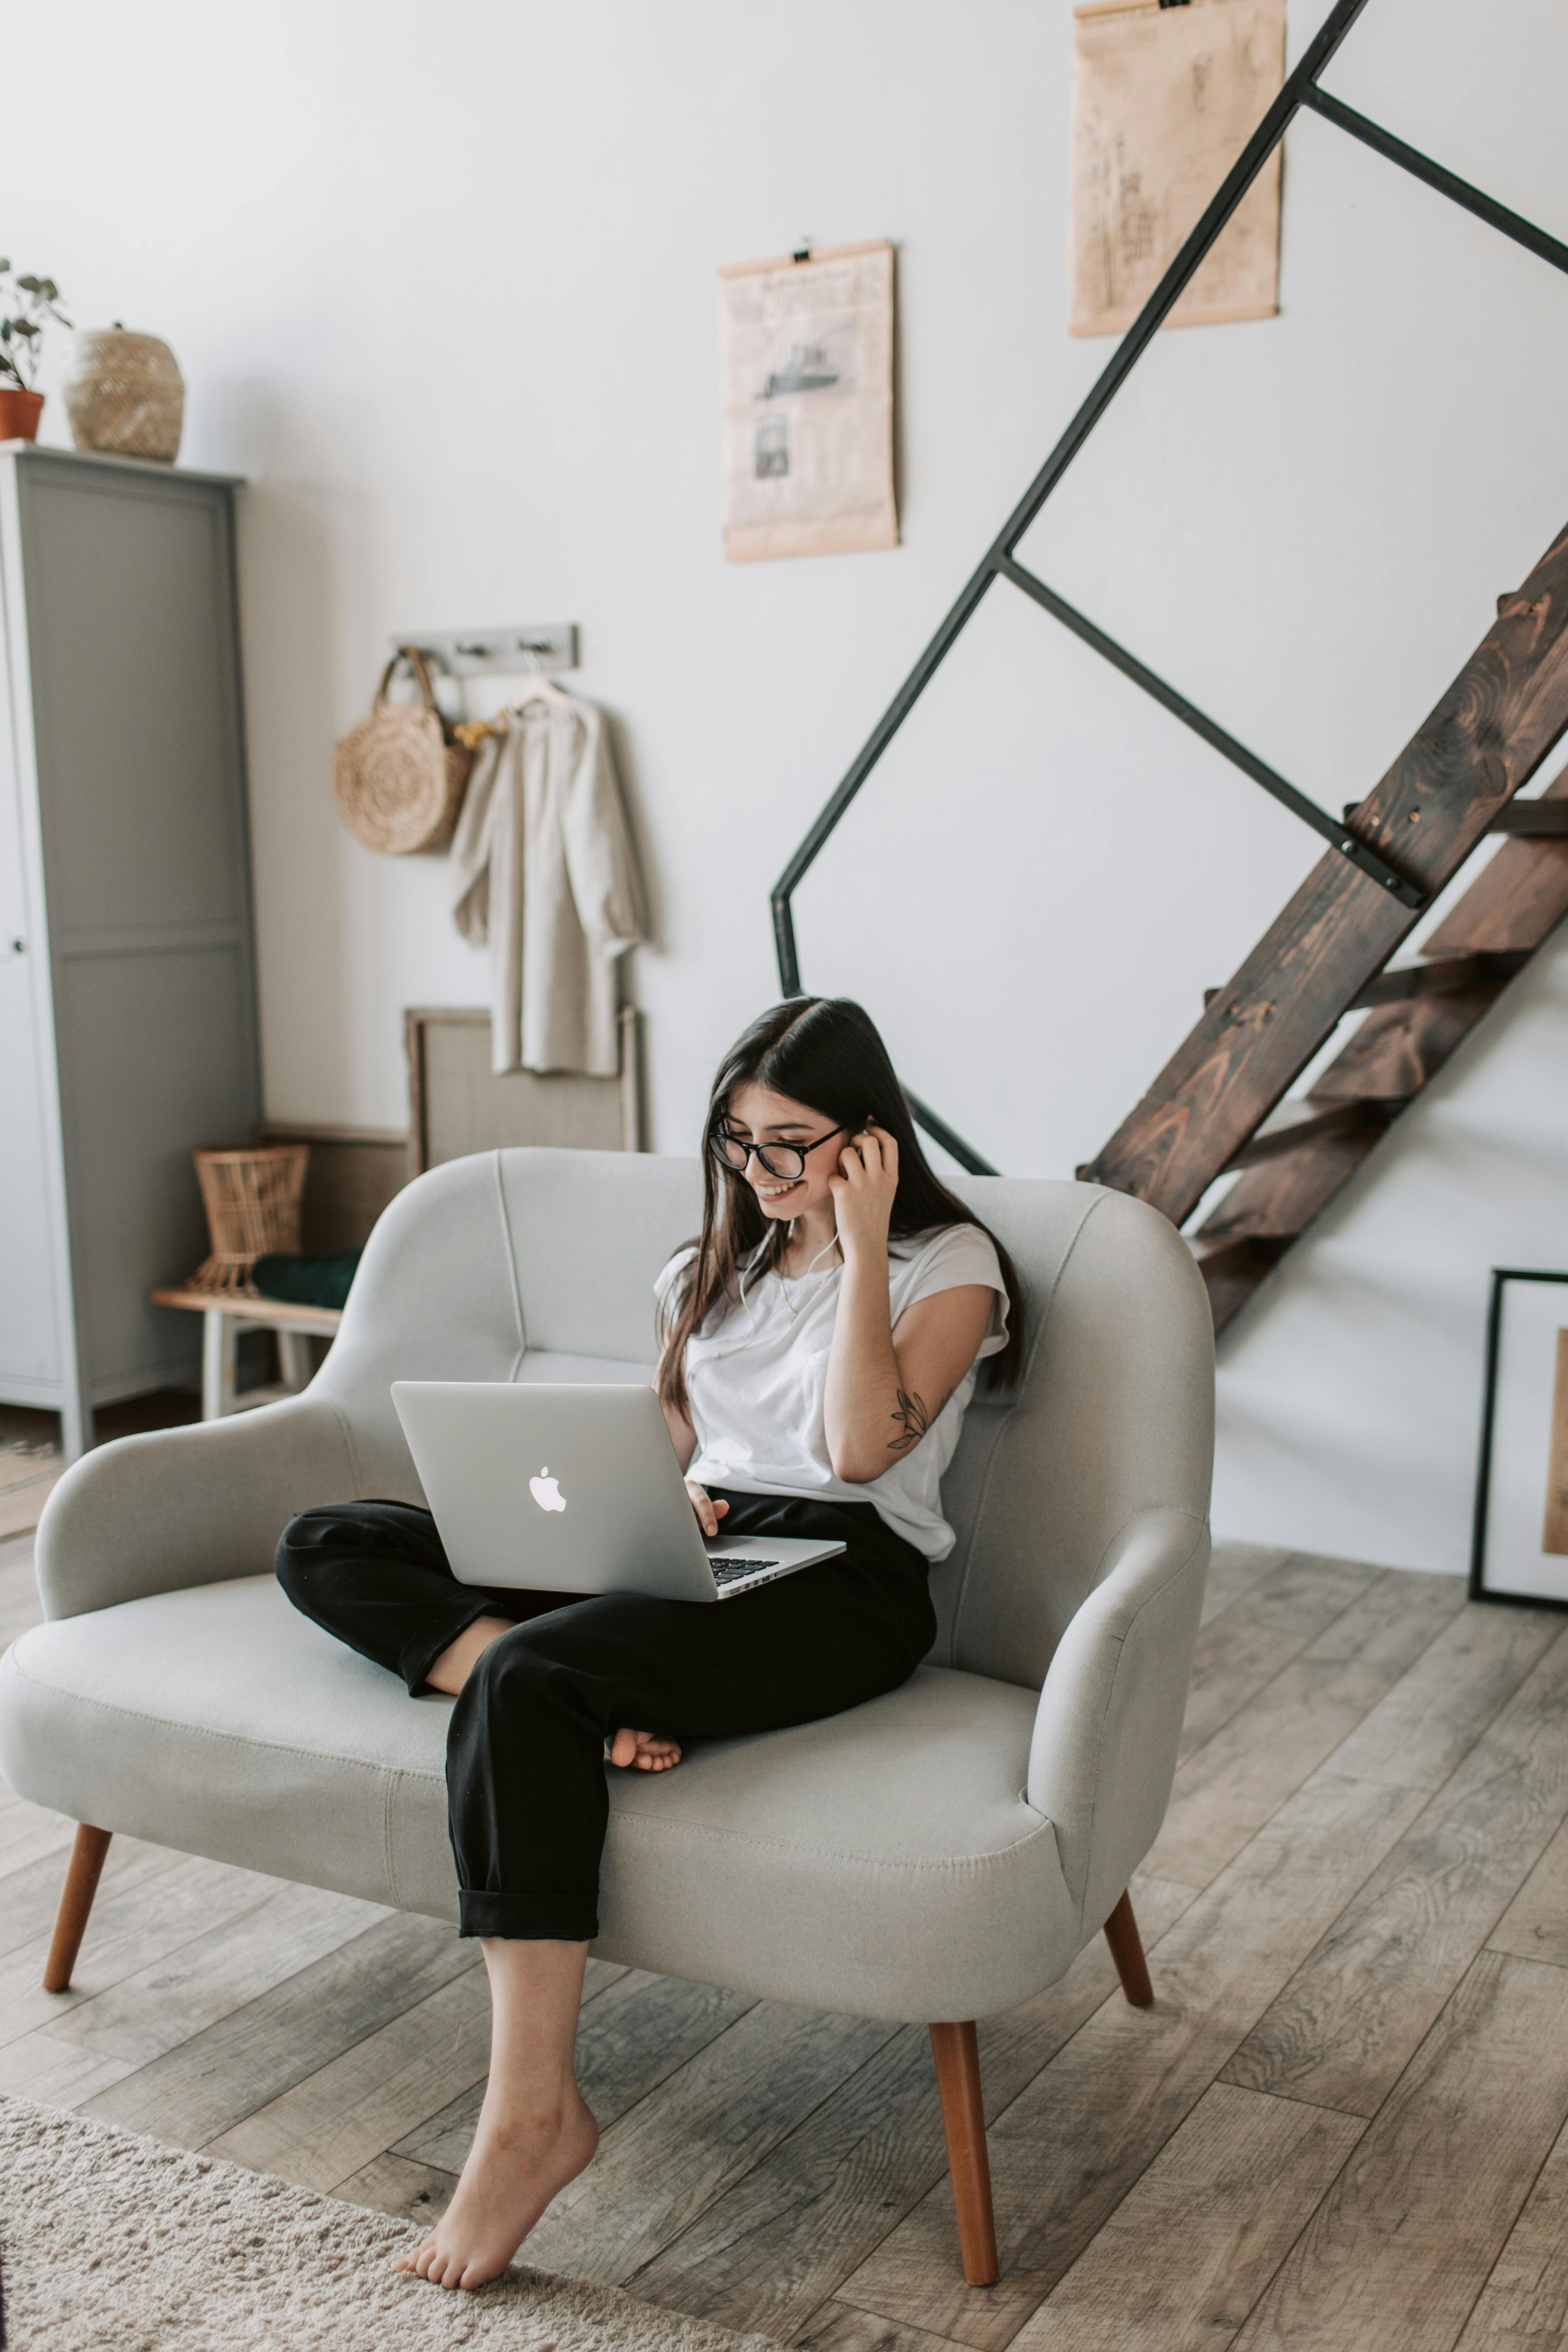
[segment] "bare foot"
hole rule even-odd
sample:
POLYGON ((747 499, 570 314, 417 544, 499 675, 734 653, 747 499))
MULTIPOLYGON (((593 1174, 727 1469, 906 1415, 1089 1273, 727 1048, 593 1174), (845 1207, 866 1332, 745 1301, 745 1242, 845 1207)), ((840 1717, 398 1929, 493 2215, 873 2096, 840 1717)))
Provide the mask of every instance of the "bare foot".
POLYGON ((670 1769, 681 1760, 681 1748, 676 1742, 652 1734, 623 1727, 615 1733, 606 1749, 607 1760, 620 1768, 635 1767, 645 1771, 661 1771, 670 1769))
POLYGON ((490 2116, 488 2103, 452 2202, 427 2240, 394 2261, 391 2267, 449 2288, 476 2289, 499 2275, 561 2189, 587 2168, 596 2150, 599 2137, 594 2118, 574 2086, 569 2109, 534 2116, 490 2116))

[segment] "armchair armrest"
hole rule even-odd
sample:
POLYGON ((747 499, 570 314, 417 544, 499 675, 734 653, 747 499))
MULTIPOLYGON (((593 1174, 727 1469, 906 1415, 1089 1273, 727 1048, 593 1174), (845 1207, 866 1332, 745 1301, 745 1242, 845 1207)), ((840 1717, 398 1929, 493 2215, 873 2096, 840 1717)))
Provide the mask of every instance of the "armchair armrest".
POLYGON ((1112 1538, 1097 1586, 1074 1616, 1057 1649, 1043 1687, 1032 1741, 1027 1784, 1028 1801, 1056 1826, 1063 1874, 1088 1934, 1099 1929, 1160 1832, 1175 1769, 1209 1552, 1207 1522, 1184 1509, 1164 1508, 1141 1513, 1112 1538))
POLYGON ((268 1570, 282 1528, 298 1509, 359 1494, 357 1469, 349 1426, 335 1406, 309 1395, 225 1419, 124 1438, 88 1453, 66 1474, 48 1499, 40 1522, 37 1551, 37 1578, 47 1618, 63 1618, 144 1596, 268 1570))

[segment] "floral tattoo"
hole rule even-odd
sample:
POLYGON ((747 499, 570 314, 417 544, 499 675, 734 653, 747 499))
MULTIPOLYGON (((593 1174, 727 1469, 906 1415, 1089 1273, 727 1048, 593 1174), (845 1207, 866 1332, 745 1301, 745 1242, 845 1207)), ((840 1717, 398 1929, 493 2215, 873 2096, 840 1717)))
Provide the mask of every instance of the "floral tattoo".
POLYGON ((905 1453, 919 1444, 949 1400, 945 1396, 933 1412, 930 1412, 920 1395, 897 1388, 895 1391, 898 1402, 897 1409, 889 1417, 900 1428, 900 1433, 889 1442, 888 1450, 896 1454, 905 1453))

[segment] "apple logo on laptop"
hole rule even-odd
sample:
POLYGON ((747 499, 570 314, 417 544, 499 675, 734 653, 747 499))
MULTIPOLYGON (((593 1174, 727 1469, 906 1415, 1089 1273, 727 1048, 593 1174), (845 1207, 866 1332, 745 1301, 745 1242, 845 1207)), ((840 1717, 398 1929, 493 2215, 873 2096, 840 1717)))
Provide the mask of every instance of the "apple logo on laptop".
POLYGON ((545 1512, 559 1512, 567 1509, 566 1500, 560 1491, 557 1480, 549 1474, 547 1465, 543 1465, 539 1476, 531 1478, 529 1483, 531 1495, 538 1507, 545 1512))

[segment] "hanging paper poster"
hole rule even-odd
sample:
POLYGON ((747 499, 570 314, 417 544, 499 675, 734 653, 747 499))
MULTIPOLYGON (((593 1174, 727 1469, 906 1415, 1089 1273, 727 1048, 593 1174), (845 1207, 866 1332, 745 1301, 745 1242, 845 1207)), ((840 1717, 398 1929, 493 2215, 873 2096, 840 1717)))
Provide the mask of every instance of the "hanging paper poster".
POLYGON ((721 269, 722 540, 727 559, 739 561, 884 548, 897 544, 892 437, 893 256, 886 240, 817 250, 800 262, 787 257, 721 269))
MULTIPOLYGON (((1156 0, 1090 0, 1075 10, 1070 329, 1076 336, 1120 332, 1132 322, 1283 84, 1286 0, 1189 0, 1162 7, 1156 0)), ((1208 323, 1269 316, 1277 311, 1281 152, 1278 146, 1164 323, 1208 323)))

